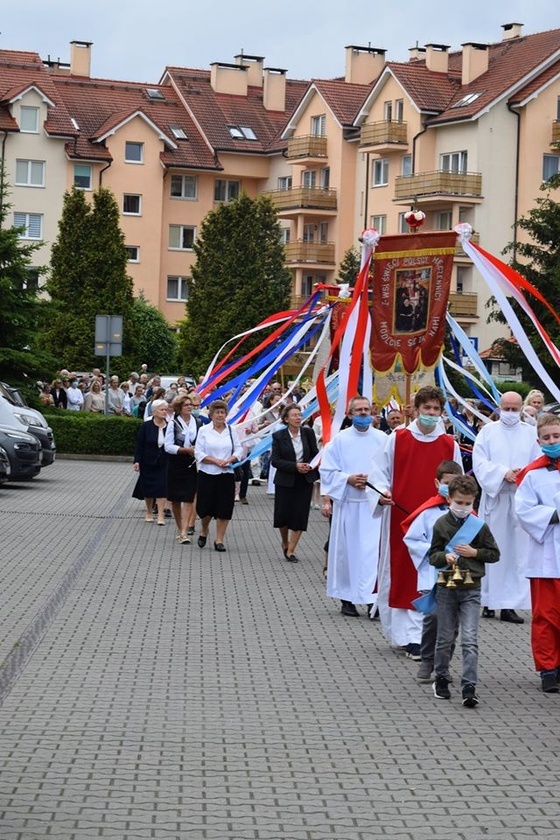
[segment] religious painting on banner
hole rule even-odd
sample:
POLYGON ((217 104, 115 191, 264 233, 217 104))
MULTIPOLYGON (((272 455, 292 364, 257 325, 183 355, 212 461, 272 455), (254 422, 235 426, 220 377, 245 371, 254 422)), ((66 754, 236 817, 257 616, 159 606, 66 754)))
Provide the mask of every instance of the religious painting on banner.
POLYGON ((433 383, 433 372, 441 356, 445 336, 446 314, 457 234, 451 230, 381 237, 375 251, 373 263, 373 279, 371 357, 374 374, 374 401, 383 406, 393 397, 403 404, 420 386, 433 383))

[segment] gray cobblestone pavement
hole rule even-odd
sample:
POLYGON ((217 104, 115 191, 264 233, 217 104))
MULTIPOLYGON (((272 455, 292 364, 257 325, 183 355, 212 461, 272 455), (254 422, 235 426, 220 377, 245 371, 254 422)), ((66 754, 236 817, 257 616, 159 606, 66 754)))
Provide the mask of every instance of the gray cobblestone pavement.
POLYGON ((481 622, 480 705, 475 711, 462 708, 456 679, 451 702, 434 700, 430 687, 415 683, 416 664, 388 647, 376 622, 341 617, 338 605, 325 597, 320 571, 327 524, 314 510, 295 565, 283 561, 272 525, 272 501, 263 488, 249 488, 249 506, 237 505, 224 554, 174 543, 174 526, 145 525, 141 503, 129 498, 134 480, 130 464, 59 461, 30 484, 1 486, 0 727, 0 837, 4 840, 114 838, 121 840, 188 838, 195 840, 428 840, 510 840, 558 836, 560 817, 560 755, 558 729, 560 696, 543 696, 531 664, 528 622, 522 627, 491 621, 481 622))

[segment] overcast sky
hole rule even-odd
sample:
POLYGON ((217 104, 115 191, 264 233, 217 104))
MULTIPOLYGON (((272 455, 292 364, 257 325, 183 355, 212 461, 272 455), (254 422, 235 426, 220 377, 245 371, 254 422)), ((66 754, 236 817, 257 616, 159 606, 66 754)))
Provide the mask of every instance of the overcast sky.
POLYGON ((92 77, 158 82, 166 65, 208 68, 212 61, 231 61, 236 53, 265 56, 265 66, 286 68, 290 78, 332 77, 344 74, 344 47, 349 44, 387 49, 387 60, 408 60, 408 47, 428 43, 448 44, 455 50, 463 41, 494 42, 502 39, 502 23, 522 22, 526 34, 560 27, 560 3, 556 0, 474 0, 463 3, 451 0, 406 0, 377 3, 371 0, 322 0, 318 2, 254 0, 197 0, 168 0, 156 4, 141 0, 30 0, 22 5, 4 0, 0 17, 0 46, 5 49, 27 50, 69 62, 69 41, 74 40, 93 41, 92 77))

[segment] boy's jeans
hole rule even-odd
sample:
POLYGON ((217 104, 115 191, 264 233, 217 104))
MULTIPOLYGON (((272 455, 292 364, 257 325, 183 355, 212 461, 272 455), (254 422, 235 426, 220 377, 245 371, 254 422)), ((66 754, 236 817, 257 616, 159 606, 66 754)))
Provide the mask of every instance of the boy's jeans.
POLYGON ((461 643, 463 659, 462 686, 470 683, 476 685, 477 681, 478 646, 478 628, 480 608, 481 591, 479 587, 466 589, 457 588, 452 590, 442 585, 436 589, 437 611, 437 623, 438 627, 434 666, 436 676, 449 677, 449 664, 455 639, 457 623, 461 630, 461 643))

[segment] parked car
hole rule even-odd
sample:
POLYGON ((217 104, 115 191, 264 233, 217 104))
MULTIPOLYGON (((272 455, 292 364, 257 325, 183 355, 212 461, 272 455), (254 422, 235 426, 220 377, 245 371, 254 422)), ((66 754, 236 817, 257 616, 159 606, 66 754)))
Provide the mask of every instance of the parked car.
POLYGON ((544 406, 543 411, 546 413, 560 414, 560 403, 556 402, 551 404, 544 406))
POLYGON ((48 466, 54 462, 56 455, 56 446, 53 433, 46 419, 39 411, 28 406, 19 390, 0 381, 0 425, 10 425, 14 423, 17 428, 22 427, 37 437, 43 447, 43 466, 48 466))
POLYGON ((8 480, 10 476, 11 470, 10 462, 6 450, 0 446, 0 484, 1 484, 8 480))
POLYGON ((6 453, 9 460, 10 468, 9 481, 30 480, 38 475, 41 469, 43 454, 42 446, 37 438, 25 431, 20 431, 12 426, 0 425, 0 446, 6 453))
MULTIPOLYGON (((176 383, 178 379, 183 374, 177 374, 175 375, 165 375, 161 376, 161 387, 168 389, 172 383, 176 383)), ((188 387, 196 387, 196 382, 193 376, 189 375, 184 375, 185 382, 188 387)))

